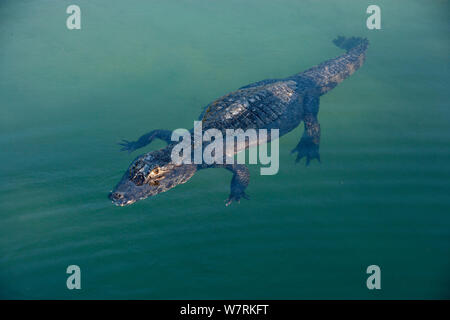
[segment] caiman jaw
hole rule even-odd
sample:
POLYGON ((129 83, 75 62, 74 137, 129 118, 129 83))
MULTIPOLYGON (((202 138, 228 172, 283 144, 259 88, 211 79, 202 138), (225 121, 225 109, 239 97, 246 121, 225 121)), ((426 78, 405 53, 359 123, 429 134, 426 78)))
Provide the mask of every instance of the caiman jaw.
POLYGON ((121 192, 111 192, 109 195, 109 199, 113 201, 111 202, 117 206, 126 206, 134 203, 137 200, 131 199, 126 199, 121 192))

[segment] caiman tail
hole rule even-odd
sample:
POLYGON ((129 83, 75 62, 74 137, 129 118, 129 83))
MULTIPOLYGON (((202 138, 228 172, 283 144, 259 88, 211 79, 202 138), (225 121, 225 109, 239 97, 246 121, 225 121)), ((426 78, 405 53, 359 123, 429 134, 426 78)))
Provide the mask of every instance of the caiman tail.
POLYGON ((368 39, 356 37, 348 38, 341 36, 332 41, 338 47, 347 50, 346 53, 333 59, 329 60, 318 65, 299 74, 298 77, 312 84, 318 91, 318 95, 322 95, 333 89, 338 84, 351 75, 359 68, 361 67, 365 59, 365 52, 369 43, 368 39))

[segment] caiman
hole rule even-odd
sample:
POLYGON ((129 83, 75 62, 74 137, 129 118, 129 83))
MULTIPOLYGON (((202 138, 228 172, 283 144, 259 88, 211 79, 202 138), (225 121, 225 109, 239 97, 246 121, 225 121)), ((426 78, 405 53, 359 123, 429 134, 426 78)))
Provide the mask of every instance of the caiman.
MULTIPOLYGON (((304 132, 299 142, 292 152, 296 154, 296 162, 306 157, 306 164, 315 159, 319 160, 320 125, 318 120, 319 102, 320 97, 335 87, 363 65, 368 44, 368 39, 354 37, 348 38, 340 36, 333 41, 335 45, 347 52, 303 72, 281 79, 267 79, 247 85, 216 100, 206 106, 200 116, 204 130, 215 128, 223 132, 227 129, 278 129, 281 136, 293 130, 303 121, 304 125, 304 132)), ((160 139, 169 143, 165 148, 141 155, 134 160, 109 196, 113 203, 119 206, 124 206, 168 190, 189 180, 197 170, 208 168, 225 168, 233 173, 230 195, 226 201, 227 205, 242 198, 249 199, 245 191, 249 183, 249 172, 245 164, 174 164, 171 158, 171 152, 175 144, 171 139, 171 130, 153 130, 134 141, 124 140, 121 144, 123 150, 131 152, 147 145, 155 139, 160 139)))

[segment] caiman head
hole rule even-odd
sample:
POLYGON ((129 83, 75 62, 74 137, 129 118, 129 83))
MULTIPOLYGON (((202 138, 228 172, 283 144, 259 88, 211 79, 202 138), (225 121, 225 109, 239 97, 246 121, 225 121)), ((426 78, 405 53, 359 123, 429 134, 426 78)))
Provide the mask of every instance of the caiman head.
POLYGON ((133 161, 123 176, 121 180, 109 195, 109 197, 116 206, 124 206, 132 204, 139 200, 167 191, 172 188, 187 181, 193 176, 196 171, 196 166, 192 164, 184 164, 176 165, 171 161, 170 152, 166 149, 153 151, 138 157, 133 161))

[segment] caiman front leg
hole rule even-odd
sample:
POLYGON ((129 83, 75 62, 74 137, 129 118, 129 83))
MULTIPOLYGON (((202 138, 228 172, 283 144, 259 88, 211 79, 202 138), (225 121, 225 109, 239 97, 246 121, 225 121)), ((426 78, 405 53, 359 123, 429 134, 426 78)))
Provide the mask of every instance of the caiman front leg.
POLYGON ((155 139, 159 139, 164 141, 168 143, 168 145, 171 141, 171 137, 172 131, 168 130, 153 130, 141 136, 137 141, 132 141, 124 140, 118 144, 122 146, 121 150, 123 151, 127 151, 130 153, 149 144, 155 139))
POLYGON ((234 201, 239 203, 241 198, 249 200, 249 196, 245 193, 245 189, 246 189, 249 183, 250 178, 250 174, 248 169, 245 165, 241 164, 234 164, 232 165, 225 165, 225 168, 233 173, 230 189, 230 194, 226 202, 226 206, 230 205, 234 201))
POLYGON ((211 165, 205 165, 200 168, 225 168, 233 173, 232 181, 231 179, 230 193, 229 197, 225 201, 227 207, 233 202, 238 202, 239 204, 241 198, 247 199, 248 201, 249 197, 245 192, 245 188, 246 189, 249 183, 250 178, 250 174, 248 169, 245 165, 241 164, 215 164, 211 165))
POLYGON ((298 162, 304 157, 306 157, 306 165, 310 165, 309 164, 311 160, 316 159, 320 162, 319 146, 320 142, 320 125, 318 121, 317 117, 319 106, 319 98, 312 98, 305 101, 305 105, 304 126, 305 127, 303 135, 300 141, 296 147, 290 152, 292 153, 297 152, 296 162, 298 162))

